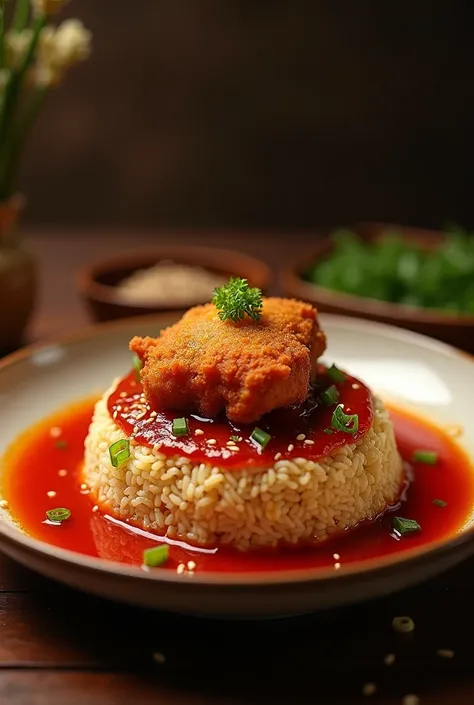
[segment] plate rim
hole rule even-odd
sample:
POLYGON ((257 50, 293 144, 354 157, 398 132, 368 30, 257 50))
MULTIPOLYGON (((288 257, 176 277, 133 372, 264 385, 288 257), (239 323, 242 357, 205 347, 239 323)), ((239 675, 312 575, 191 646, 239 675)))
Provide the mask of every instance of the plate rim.
MULTIPOLYGON (((232 588, 241 587, 266 588, 291 585, 295 587, 315 583, 321 584, 361 577, 370 578, 398 566, 407 567, 416 561, 424 559, 429 560, 461 547, 474 539, 474 524, 459 534, 435 542, 427 546, 414 547, 401 553, 351 562, 337 570, 333 568, 303 568, 278 571, 261 571, 226 573, 211 571, 194 574, 192 581, 170 571, 143 570, 140 566, 131 565, 87 555, 52 545, 31 536, 0 518, 0 536, 8 542, 30 552, 96 573, 154 583, 162 583, 181 586, 185 583, 203 587, 232 588)), ((109 331, 115 331, 145 324, 169 325, 180 316, 173 312, 138 316, 86 325, 69 334, 54 336, 47 340, 28 345, 4 357, 0 362, 0 379, 11 366, 27 361, 30 357, 54 346, 69 347, 109 331)), ((387 337, 438 352, 452 358, 462 358, 474 366, 474 356, 453 346, 418 333, 391 325, 364 319, 321 313, 322 319, 340 327, 378 332, 387 337)))

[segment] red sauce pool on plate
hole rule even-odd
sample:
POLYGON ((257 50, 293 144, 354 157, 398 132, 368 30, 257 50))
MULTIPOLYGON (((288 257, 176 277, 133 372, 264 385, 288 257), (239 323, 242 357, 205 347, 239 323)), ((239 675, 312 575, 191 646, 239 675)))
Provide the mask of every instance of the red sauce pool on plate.
POLYGON ((133 435, 137 442, 152 447, 158 444, 161 454, 187 456, 197 463, 211 460, 228 469, 246 467, 271 466, 277 453, 283 459, 304 455, 310 461, 327 455, 338 446, 357 440, 367 433, 373 421, 372 395, 369 389, 356 379, 346 374, 343 382, 335 382, 326 374, 326 368, 321 365, 318 372, 318 386, 311 388, 307 399, 303 404, 275 410, 264 416, 257 424, 245 425, 231 423, 227 418, 205 419, 193 414, 156 409, 149 405, 142 393, 142 385, 136 382, 133 373, 121 380, 108 400, 108 411, 129 438, 133 435), (358 427, 353 434, 330 428, 335 405, 328 406, 318 401, 318 394, 332 386, 337 387, 338 403, 343 404, 344 413, 348 415, 358 413, 358 427), (187 436, 177 437, 172 433, 173 419, 183 417, 187 419, 189 432, 187 436), (264 449, 252 441, 251 435, 256 426, 272 436, 264 449), (228 447, 233 437, 238 437, 235 451, 228 447), (298 435, 304 436, 301 440, 297 440, 298 435))
MULTIPOLYGON (((428 423, 396 409, 390 409, 399 449, 404 459, 409 462, 415 449, 434 450, 439 457, 436 466, 413 463, 413 479, 406 494, 406 498, 396 510, 397 515, 418 520, 422 528, 421 532, 395 540, 391 531, 392 514, 388 512, 376 521, 366 523, 351 531, 320 546, 243 553, 231 548, 198 549, 170 540, 169 560, 165 566, 156 570, 176 570, 178 565, 194 561, 196 571, 267 571, 335 566, 394 553, 447 538, 459 531, 471 515, 474 504, 474 474, 464 453, 450 437, 428 423), (436 499, 445 501, 447 506, 441 507, 432 502, 436 499)), ((80 471, 83 458, 83 445, 91 418, 94 399, 70 407, 42 421, 19 437, 3 459, 3 492, 13 514, 28 533, 38 539, 74 551, 111 560, 140 565, 144 550, 164 540, 94 511, 86 488, 81 489, 80 471), (73 513, 69 520, 58 526, 45 524, 45 510, 64 506, 73 513)))

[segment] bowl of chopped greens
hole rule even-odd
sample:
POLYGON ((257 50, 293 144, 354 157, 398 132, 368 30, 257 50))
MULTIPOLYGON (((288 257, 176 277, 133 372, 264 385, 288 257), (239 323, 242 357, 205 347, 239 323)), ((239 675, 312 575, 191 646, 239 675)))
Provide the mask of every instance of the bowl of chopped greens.
POLYGON ((454 226, 438 232, 381 224, 363 224, 352 228, 337 229, 319 240, 313 250, 306 254, 282 273, 282 285, 286 294, 310 301, 322 311, 365 318, 395 325, 416 331, 474 352, 474 235, 454 226))

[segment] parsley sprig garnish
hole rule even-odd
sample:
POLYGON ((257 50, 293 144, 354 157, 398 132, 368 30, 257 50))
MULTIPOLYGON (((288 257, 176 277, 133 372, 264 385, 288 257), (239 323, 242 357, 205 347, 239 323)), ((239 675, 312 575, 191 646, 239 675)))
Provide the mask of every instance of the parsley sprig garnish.
POLYGON ((243 319, 246 315, 254 321, 258 321, 261 317, 263 303, 261 290, 257 288, 253 288, 249 287, 247 280, 242 278, 231 277, 226 285, 216 288, 212 298, 212 302, 218 310, 218 315, 222 321, 230 319, 235 322, 243 319))

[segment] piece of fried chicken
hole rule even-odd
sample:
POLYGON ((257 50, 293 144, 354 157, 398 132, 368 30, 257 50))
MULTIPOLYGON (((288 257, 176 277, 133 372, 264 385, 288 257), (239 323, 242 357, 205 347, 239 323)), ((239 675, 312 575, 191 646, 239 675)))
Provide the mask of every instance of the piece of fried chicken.
POLYGON ((162 408, 189 411, 212 419, 224 410, 228 419, 237 423, 252 423, 273 409, 303 402, 307 395, 309 383, 318 359, 326 348, 326 339, 318 324, 317 311, 313 306, 296 300, 279 298, 264 298, 262 316, 258 322, 246 318, 236 323, 230 320, 222 322, 213 303, 191 308, 179 322, 164 330, 158 338, 134 337, 130 343, 130 349, 137 353, 143 363, 141 374, 145 394, 162 408))

